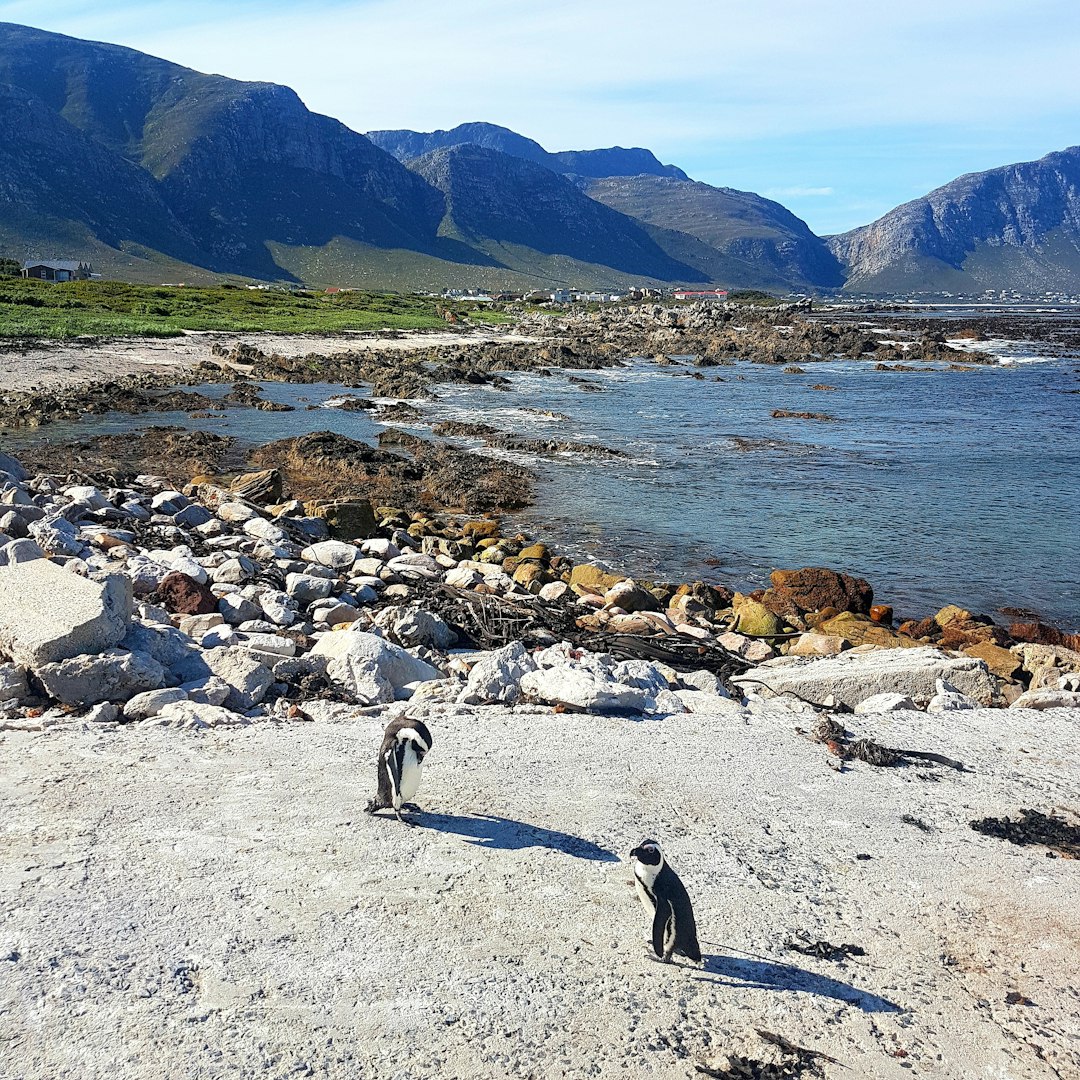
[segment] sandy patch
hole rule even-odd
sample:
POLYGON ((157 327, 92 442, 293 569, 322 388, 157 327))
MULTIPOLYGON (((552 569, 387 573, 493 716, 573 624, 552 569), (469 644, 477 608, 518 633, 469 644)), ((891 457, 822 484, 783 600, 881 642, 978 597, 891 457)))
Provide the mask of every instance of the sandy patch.
POLYGON ((960 758, 973 770, 829 768, 824 750, 794 730, 807 720, 774 703, 746 719, 734 711, 653 721, 437 706, 427 719, 436 739, 419 797, 423 828, 363 815, 384 716, 218 732, 68 728, 0 736, 0 809, 5 837, 0 876, 0 1037, 6 1074, 32 1080, 92 1077, 652 1077, 685 1080, 761 1028, 836 1058, 824 1075, 839 1078, 1071 1077, 1080 1074, 1077 968, 1080 957, 1079 863, 975 834, 971 818, 1075 803, 1080 777, 1075 712, 993 711, 848 719, 863 734, 960 758), (647 923, 630 884, 627 850, 647 834, 660 839, 694 900, 706 960, 703 968, 658 965, 645 956, 647 923), (797 933, 865 948, 867 956, 835 964, 785 949, 797 933))

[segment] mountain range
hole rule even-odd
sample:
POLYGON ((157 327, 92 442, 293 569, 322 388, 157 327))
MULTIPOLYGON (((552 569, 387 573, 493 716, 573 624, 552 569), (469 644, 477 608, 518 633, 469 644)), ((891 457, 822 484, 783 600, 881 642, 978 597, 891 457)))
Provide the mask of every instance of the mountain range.
POLYGON ((0 255, 16 258, 74 258, 91 262, 108 278, 205 281, 232 274, 261 280, 407 289, 477 286, 504 289, 561 286, 621 288, 642 282, 823 292, 844 288, 865 292, 1008 288, 1020 280, 1029 291, 1063 281, 1080 283, 1080 148, 1032 162, 962 178, 853 232, 824 239, 780 204, 750 192, 705 185, 641 147, 552 152, 509 129, 481 122, 429 133, 381 130, 363 135, 308 109, 288 86, 206 75, 136 51, 0 22, 0 255))

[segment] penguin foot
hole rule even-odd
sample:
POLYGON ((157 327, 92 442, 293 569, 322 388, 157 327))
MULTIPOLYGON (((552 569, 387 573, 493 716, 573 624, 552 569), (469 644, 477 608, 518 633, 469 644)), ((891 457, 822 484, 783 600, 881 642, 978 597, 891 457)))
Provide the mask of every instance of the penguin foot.
POLYGON ((417 823, 408 819, 407 817, 403 817, 399 810, 395 808, 395 813, 398 821, 410 828, 417 827, 417 823))
POLYGON ((385 807, 376 799, 370 799, 367 803, 363 811, 368 814, 374 814, 385 807))

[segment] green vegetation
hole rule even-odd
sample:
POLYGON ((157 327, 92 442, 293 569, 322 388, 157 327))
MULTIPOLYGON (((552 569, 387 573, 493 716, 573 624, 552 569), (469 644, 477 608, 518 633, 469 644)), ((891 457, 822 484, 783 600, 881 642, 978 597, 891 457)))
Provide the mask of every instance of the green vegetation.
MULTIPOLYGON (((445 327, 446 304, 427 297, 354 291, 326 294, 318 292, 252 289, 233 285, 205 288, 137 285, 115 282, 76 282, 57 284, 7 279, 0 282, 0 338, 69 338, 81 336, 178 336, 186 330, 214 330, 249 333, 256 332, 328 333, 351 330, 422 329, 445 327)), ((467 304, 454 304, 449 309, 466 324, 474 319, 486 323, 506 320, 495 312, 476 310, 467 304)))
POLYGON ((21 268, 21 263, 17 260, 0 256, 0 278, 7 278, 19 276, 21 268))

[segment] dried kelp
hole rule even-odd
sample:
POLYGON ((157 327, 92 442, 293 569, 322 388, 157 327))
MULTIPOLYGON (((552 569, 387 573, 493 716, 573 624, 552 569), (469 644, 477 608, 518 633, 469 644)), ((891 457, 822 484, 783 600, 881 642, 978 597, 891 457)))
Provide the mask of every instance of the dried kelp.
POLYGON ((989 817, 969 822, 971 828, 982 834, 999 838, 1021 846, 1042 845, 1068 858, 1080 858, 1080 828, 1060 817, 1030 809, 1021 809, 1019 820, 989 817))
POLYGON ((906 749, 890 748, 867 738, 856 739, 836 719, 826 718, 818 726, 813 736, 815 740, 824 744, 843 761, 859 760, 877 767, 892 767, 910 764, 910 760, 925 761, 943 765, 961 772, 968 771, 961 762, 936 753, 906 749))

